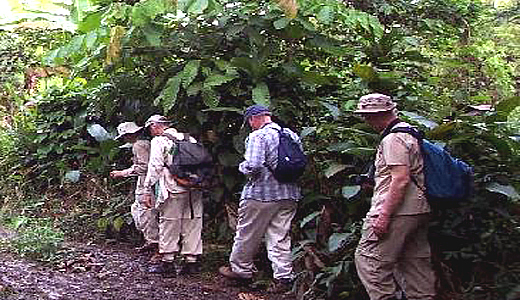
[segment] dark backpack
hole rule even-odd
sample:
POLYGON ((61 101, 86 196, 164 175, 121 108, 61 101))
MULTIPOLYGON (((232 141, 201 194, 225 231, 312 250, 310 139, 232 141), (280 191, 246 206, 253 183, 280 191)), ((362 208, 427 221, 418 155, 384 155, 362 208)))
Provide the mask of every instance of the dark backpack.
MULTIPOLYGON (((424 164, 423 170, 425 179, 425 192, 427 197, 430 202, 437 203, 444 202, 448 200, 465 200, 471 195, 473 183, 473 168, 463 161, 453 157, 442 147, 424 139, 424 135, 416 129, 411 127, 397 127, 390 130, 390 134, 400 132, 407 133, 413 136, 418 140, 423 158, 424 164)), ((412 176, 412 181, 418 186, 416 179, 412 176)))
POLYGON ((283 128, 280 130, 276 128, 271 128, 278 132, 279 136, 278 154, 276 168, 269 168, 277 180, 282 183, 291 183, 296 182, 299 177, 304 173, 307 162, 307 159, 299 143, 294 140, 289 133, 283 131, 283 128))
POLYGON ((210 187, 213 173, 213 168, 212 157, 201 143, 193 143, 189 141, 189 134, 184 134, 184 140, 179 140, 170 134, 166 133, 162 134, 174 142, 170 152, 174 158, 172 164, 167 166, 170 172, 174 177, 177 183, 182 186, 190 188, 206 188, 210 187))

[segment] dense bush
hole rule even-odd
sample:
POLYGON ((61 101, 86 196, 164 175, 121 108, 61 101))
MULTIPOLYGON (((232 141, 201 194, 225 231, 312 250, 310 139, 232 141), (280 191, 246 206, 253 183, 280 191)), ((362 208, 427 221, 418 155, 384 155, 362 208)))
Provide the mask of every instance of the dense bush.
MULTIPOLYGON (((162 113, 172 118, 177 128, 194 134, 208 145, 216 159, 220 183, 207 198, 205 237, 230 241, 226 210, 235 206, 244 178, 236 171, 247 132, 241 128, 241 110, 252 103, 269 104, 280 121, 300 132, 311 162, 302 182, 304 194, 294 227, 296 264, 300 272, 297 286, 301 299, 362 299, 364 293, 355 273, 353 251, 359 237, 359 225, 368 207, 369 196, 353 183, 353 177, 362 171, 373 153, 379 137, 351 113, 358 97, 373 90, 395 96, 404 118, 426 130, 429 138, 446 143, 453 153, 475 166, 475 196, 471 201, 435 210, 431 234, 441 299, 503 299, 518 283, 519 199, 518 139, 512 121, 520 101, 514 94, 518 79, 518 63, 514 43, 493 35, 518 31, 515 22, 500 26, 493 9, 475 1, 356 1, 300 1, 296 18, 290 9, 261 2, 227 2, 177 1, 184 14, 175 14, 170 1, 152 0, 136 3, 104 2, 78 23, 78 31, 68 40, 60 39, 60 47, 44 52, 43 62, 54 68, 64 65, 71 71, 59 77, 41 78, 32 95, 19 84, 10 84, 2 96, 14 109, 2 110, 14 120, 0 135, 0 172, 8 179, 0 190, 3 208, 17 214, 58 218, 62 232, 79 235, 93 228, 119 238, 131 230, 128 208, 132 198, 130 181, 116 183, 107 178, 110 168, 128 166, 129 154, 108 138, 120 121, 134 120, 141 124, 152 113, 162 113), (475 104, 491 104, 492 110, 470 107, 475 104), (73 172, 80 172, 79 182, 71 182, 73 172)), ((30 63, 21 61, 19 72, 30 63)))

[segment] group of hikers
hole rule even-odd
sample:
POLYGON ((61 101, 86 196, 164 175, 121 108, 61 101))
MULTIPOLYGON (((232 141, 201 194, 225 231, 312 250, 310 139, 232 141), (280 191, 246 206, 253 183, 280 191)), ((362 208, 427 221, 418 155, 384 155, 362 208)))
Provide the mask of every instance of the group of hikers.
MULTIPOLYGON (((408 133, 391 131, 399 127, 411 127, 408 123, 399 120, 395 102, 387 95, 375 93, 360 97, 355 113, 361 117, 383 137, 376 151, 374 179, 375 183, 370 209, 364 221, 361 239, 355 253, 355 263, 358 274, 371 300, 407 299, 412 300, 432 300, 435 296, 434 283, 435 279, 430 260, 430 248, 427 236, 430 207, 424 191, 423 161, 418 140, 408 133)), ((135 202, 130 208, 137 228, 144 234, 145 243, 140 250, 152 250, 157 253, 151 257, 148 271, 169 276, 185 274, 195 274, 201 272, 203 206, 201 189, 183 185, 167 166, 175 160, 175 151, 171 151, 178 141, 198 143, 193 137, 177 131, 166 117, 153 114, 142 127, 132 122, 126 122, 119 125, 117 138, 133 144, 133 164, 129 169, 112 171, 110 175, 115 178, 120 177, 136 176, 135 202), (153 137, 151 141, 142 138, 143 130, 147 130, 153 137)), ((299 136, 288 128, 282 127, 273 121, 271 112, 266 106, 254 105, 247 108, 244 113, 244 123, 249 125, 252 130, 245 142, 245 156, 238 168, 247 178, 240 197, 237 226, 228 265, 220 267, 218 271, 225 278, 236 283, 246 285, 252 283, 256 270, 253 260, 261 244, 265 242, 268 258, 272 264, 273 280, 267 292, 282 293, 291 290, 295 277, 292 264, 290 231, 292 221, 296 213, 298 200, 302 198, 299 183, 280 181, 274 174, 279 155, 280 134, 285 133, 303 150, 299 136)))

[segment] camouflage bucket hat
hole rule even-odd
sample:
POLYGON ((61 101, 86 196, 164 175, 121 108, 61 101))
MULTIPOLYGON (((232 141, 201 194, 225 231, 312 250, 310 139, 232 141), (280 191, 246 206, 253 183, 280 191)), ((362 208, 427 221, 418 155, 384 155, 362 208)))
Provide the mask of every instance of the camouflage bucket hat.
POLYGON ((397 104, 392 101, 391 97, 383 94, 373 93, 375 94, 369 94, 361 97, 359 103, 358 101, 357 109, 354 113, 362 114, 367 113, 376 113, 390 111, 396 108, 397 104))

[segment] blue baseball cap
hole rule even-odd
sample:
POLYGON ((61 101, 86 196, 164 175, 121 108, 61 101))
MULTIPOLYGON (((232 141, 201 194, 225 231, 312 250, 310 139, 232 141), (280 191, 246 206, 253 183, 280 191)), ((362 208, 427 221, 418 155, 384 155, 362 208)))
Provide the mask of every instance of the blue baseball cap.
POLYGON ((246 122, 250 117, 254 116, 267 115, 271 115, 271 114, 270 110, 266 107, 261 105, 252 105, 247 108, 244 113, 244 121, 246 122))
POLYGON ((242 126, 243 128, 247 123, 247 122, 250 118, 254 116, 267 115, 271 115, 271 114, 270 110, 266 107, 261 105, 252 105, 247 108, 244 112, 244 120, 242 126))

